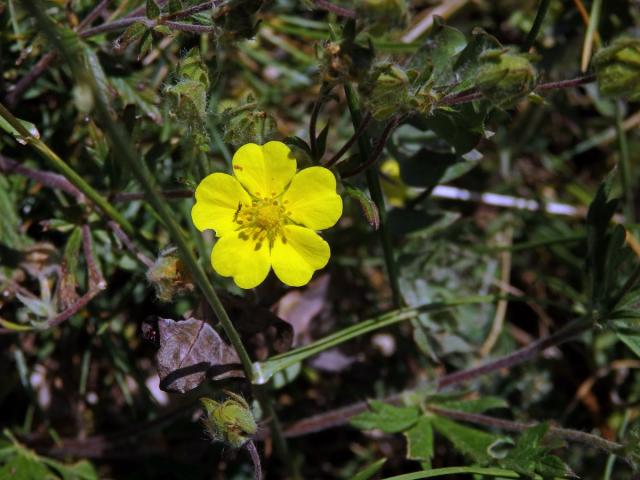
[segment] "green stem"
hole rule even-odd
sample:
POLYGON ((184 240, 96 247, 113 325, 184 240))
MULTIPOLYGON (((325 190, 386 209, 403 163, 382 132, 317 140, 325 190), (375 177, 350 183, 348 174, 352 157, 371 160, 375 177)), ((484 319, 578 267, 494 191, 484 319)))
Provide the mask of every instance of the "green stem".
POLYGON ((415 318, 422 313, 430 311, 439 311, 460 305, 493 302, 500 298, 494 295, 464 297, 448 301, 431 303, 413 308, 406 308, 395 310, 377 317, 363 321, 327 336, 312 343, 273 357, 263 362, 254 362, 254 382, 260 384, 266 383, 274 374, 308 358, 316 354, 355 338, 376 330, 401 322, 415 318))
POLYGON ((625 201, 624 208, 626 221, 630 223, 634 223, 635 214, 634 209, 634 202, 633 191, 631 183, 630 158, 626 132, 623 126, 623 109, 620 102, 616 102, 615 107, 616 121, 615 125, 618 141, 620 160, 620 170, 621 184, 625 201))
POLYGON ((532 27, 527 36, 524 45, 524 51, 528 51, 533 45, 538 35, 547 12, 550 4, 550 0, 540 0, 535 18, 532 27))
MULTIPOLYGON (((451 475, 472 474, 512 479, 518 479, 522 478, 517 472, 510 470, 495 468, 469 467, 446 467, 444 468, 432 469, 385 478, 384 480, 416 480, 428 478, 433 478, 451 475)), ((542 478, 536 475, 535 479, 539 479, 542 478)))
POLYGON ((589 17, 589 22, 583 46, 581 62, 581 69, 583 72, 587 71, 591 57, 593 46, 593 42, 598 26, 602 9, 603 1, 601 0, 593 0, 589 17))
POLYGON ((101 195, 95 190, 72 168, 65 162, 41 140, 33 135, 27 128, 0 103, 0 116, 14 128, 24 141, 35 149, 41 157, 52 164, 55 169, 59 171, 62 175, 105 213, 111 219, 117 223, 128 235, 133 236, 137 233, 132 224, 101 195))
POLYGON ((203 268, 200 266, 175 218, 175 214, 167 205, 146 165, 133 150, 129 136, 112 118, 99 90, 95 79, 79 60, 76 52, 71 52, 66 44, 58 37, 55 28, 38 1, 30 0, 23 2, 39 25, 44 34, 52 44, 64 57, 78 82, 89 86, 92 92, 97 116, 101 121, 111 142, 115 158, 122 163, 123 167, 129 169, 141 185, 147 196, 149 202, 158 215, 178 249, 182 259, 213 310, 228 338, 237 352, 248 380, 252 381, 252 363, 238 333, 232 323, 219 298, 210 283, 203 268))
MULTIPOLYGON (((403 304, 402 298, 399 285, 397 264, 395 259, 390 234, 386 222, 386 208, 381 186, 377 171, 369 168, 366 172, 366 177, 371 197, 378 210, 380 219, 380 225, 378 230, 382 246, 393 299, 394 308, 400 308, 403 304)), ((345 84, 345 92, 353 124, 354 130, 358 131, 362 121, 362 113, 359 99, 355 90, 350 84, 345 84)), ((369 136, 365 130, 358 138, 358 145, 361 156, 361 160, 365 162, 370 159, 373 153, 369 136)))

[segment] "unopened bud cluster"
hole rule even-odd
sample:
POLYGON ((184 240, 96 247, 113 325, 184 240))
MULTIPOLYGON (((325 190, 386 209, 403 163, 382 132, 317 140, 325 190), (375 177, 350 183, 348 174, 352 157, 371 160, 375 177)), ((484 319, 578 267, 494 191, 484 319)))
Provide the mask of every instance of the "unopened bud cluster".
POLYGON ((599 51, 593 58, 593 65, 595 70, 600 91, 603 96, 624 97, 633 100, 640 98, 640 38, 627 36, 614 40, 611 45, 599 51))
POLYGON ((229 391, 224 392, 230 397, 221 403, 208 398, 201 398, 200 400, 205 410, 206 415, 203 422, 207 431, 213 440, 220 441, 225 443, 237 449, 252 438, 250 437, 257 432, 257 426, 249 405, 242 397, 229 391))
POLYGON ((536 80, 536 71, 526 54, 520 54, 504 49, 492 49, 482 53, 480 57, 481 65, 478 72, 475 84, 484 97, 488 99, 501 108, 505 108, 513 105, 533 91, 536 80))

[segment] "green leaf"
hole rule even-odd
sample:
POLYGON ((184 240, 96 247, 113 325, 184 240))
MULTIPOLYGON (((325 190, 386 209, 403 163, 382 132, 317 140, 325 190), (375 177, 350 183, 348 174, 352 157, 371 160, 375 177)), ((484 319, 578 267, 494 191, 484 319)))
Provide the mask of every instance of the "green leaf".
POLYGON ((560 478, 571 477, 578 478, 568 465, 557 456, 553 455, 545 455, 536 463, 536 472, 545 478, 549 478, 562 477, 560 478))
POLYGON ((368 480, 380 470, 383 466, 387 460, 386 458, 382 458, 367 466, 362 469, 355 474, 352 478, 352 480, 368 480))
POLYGON ((146 0, 146 16, 150 19, 154 19, 160 16, 160 9, 158 5, 156 4, 155 0, 146 0))
POLYGON ((467 44, 467 40, 464 34, 459 30, 446 25, 441 22, 437 22, 430 37, 426 41, 423 47, 423 66, 425 61, 430 66, 431 72, 430 83, 436 86, 452 85, 455 81, 453 73, 453 64, 452 59, 462 51, 467 44))
POLYGON ((434 428, 442 435, 452 442, 455 448, 478 463, 485 464, 490 462, 491 458, 488 452, 489 447, 496 441, 497 437, 486 432, 462 425, 446 418, 437 416, 432 421, 434 428))
POLYGON ((472 150, 477 146, 481 139, 488 137, 484 126, 488 111, 488 105, 482 103, 478 106, 474 106, 471 102, 459 106, 454 110, 445 110, 441 109, 437 110, 430 116, 415 121, 415 125, 424 130, 432 130, 437 136, 445 141, 454 148, 455 152, 460 155, 464 154, 472 150))
POLYGON ((147 30, 147 26, 140 22, 135 22, 126 29, 125 31, 115 43, 116 50, 122 50, 134 41, 140 39, 147 30))
POLYGON ((640 357, 640 334, 625 334, 618 332, 617 333, 618 338, 633 351, 633 353, 640 357))
POLYGON ((18 454, 7 461, 4 465, 0 466, 0 477, 4 480, 55 480, 57 477, 50 472, 35 456, 29 455, 18 454))
POLYGON ((465 426, 443 417, 433 417, 433 426, 441 435, 449 439, 455 448, 478 463, 485 464, 490 462, 491 458, 487 452, 490 446, 495 442, 498 437, 474 428, 465 426))
POLYGON ((380 217, 378 209, 374 202, 363 192, 359 189, 349 184, 345 184, 345 194, 354 199, 358 204, 362 210, 367 222, 374 230, 378 230, 380 223, 380 217))
POLYGON ((375 400, 371 400, 369 403, 370 410, 362 413, 356 416, 351 419, 351 425, 362 430, 379 429, 386 433, 395 433, 400 432, 409 428, 416 423, 419 417, 419 412, 417 408, 413 407, 397 407, 381 401, 375 400))
POLYGON ((469 400, 446 400, 441 402, 433 403, 438 407, 446 409, 468 413, 482 413, 488 410, 503 408, 508 408, 509 406, 506 400, 498 397, 488 396, 469 400))
POLYGON ((415 425, 408 430, 404 432, 407 442, 407 458, 420 461, 430 466, 434 453, 433 430, 430 417, 422 416, 415 425))
MULTIPOLYGON (((27 140, 8 122, 4 118, 0 116, 0 128, 14 137, 17 142, 23 145, 27 144, 27 140)), ((22 125, 30 134, 33 138, 40 139, 40 134, 36 126, 29 122, 24 120, 18 119, 18 120, 22 125)))
POLYGON ((486 51, 502 47, 500 43, 497 39, 480 28, 477 27, 473 29, 471 39, 462 52, 458 55, 453 68, 458 82, 454 88, 447 93, 451 94, 460 93, 473 87, 475 82, 476 75, 480 66, 480 56, 486 51))

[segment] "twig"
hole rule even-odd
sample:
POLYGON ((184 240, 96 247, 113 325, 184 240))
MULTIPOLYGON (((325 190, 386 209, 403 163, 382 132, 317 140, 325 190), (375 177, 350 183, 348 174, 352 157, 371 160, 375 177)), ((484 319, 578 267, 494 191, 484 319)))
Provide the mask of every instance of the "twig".
POLYGON ((376 143, 370 156, 367 161, 350 171, 343 174, 341 178, 347 178, 358 174, 366 170, 377 162, 381 155, 391 134, 407 115, 405 114, 401 114, 393 117, 387 124, 380 137, 376 143))
POLYGON ((82 229, 83 247, 83 251, 87 267, 88 279, 88 291, 83 295, 72 305, 51 319, 47 321, 47 327, 51 328, 59 325, 75 314, 83 308, 99 293, 106 288, 107 284, 99 270, 92 251, 92 243, 90 231, 88 225, 83 225, 82 229))
POLYGON ((573 338, 579 334, 591 328, 591 322, 584 318, 580 318, 569 323, 555 333, 549 336, 538 340, 523 348, 504 356, 479 366, 456 372, 441 377, 437 382, 437 389, 441 389, 469 381, 483 375, 503 369, 507 369, 533 358, 543 351, 552 346, 555 346, 573 338))
MULTIPOLYGON (((571 339, 590 328, 590 324, 577 320, 569 324, 554 334, 539 340, 510 354, 489 362, 484 365, 444 376, 436 381, 437 389, 439 390, 503 369, 512 367, 538 355, 547 349, 558 345, 571 339)), ((365 402, 358 402, 351 405, 313 416, 290 424, 285 430, 285 436, 290 437, 296 437, 344 425, 354 416, 366 410, 369 405, 365 402)), ((395 404, 400 403, 405 396, 413 391, 395 393, 385 398, 383 402, 395 404)))
POLYGON ((22 175, 41 184, 50 188, 61 190, 71 195, 80 203, 84 203, 86 200, 84 194, 72 184, 63 176, 53 172, 37 170, 22 166, 16 161, 0 154, 0 171, 6 174, 11 174, 13 173, 22 175))
POLYGON ((111 229, 118 240, 143 264, 148 268, 151 268, 153 265, 153 260, 140 251, 126 234, 119 226, 116 222, 110 221, 109 220, 108 225, 111 229))
POLYGON ((78 25, 76 29, 77 31, 81 31, 90 26, 99 16, 104 10, 107 6, 111 0, 102 0, 78 25))
POLYGON ((325 163, 325 167, 329 168, 338 162, 343 155, 350 149, 364 131, 372 119, 373 118, 369 112, 364 114, 364 115, 360 124, 353 134, 333 157, 325 163))
MULTIPOLYGON (((511 421, 480 414, 469 413, 451 410, 429 405, 427 409, 439 415, 453 419, 508 431, 521 432, 539 424, 538 422, 532 422, 524 423, 511 421)), ((550 426, 546 436, 550 437, 580 443, 597 448, 609 453, 620 453, 624 450, 625 446, 619 443, 610 441, 596 435, 576 430, 550 426)))
MULTIPOLYGON (((56 52, 51 51, 45 54, 34 66, 29 72, 17 82, 12 90, 5 96, 5 101, 10 108, 14 107, 17 101, 30 85, 41 75, 45 72, 56 57, 56 52)), ((92 23, 102 12, 108 4, 110 0, 103 0, 76 26, 76 31, 82 31, 92 23)))
POLYGON ((339 16, 352 19, 356 19, 356 11, 352 10, 334 4, 326 0, 315 0, 314 2, 317 7, 335 14, 339 16))
POLYGON ((262 480, 262 475, 261 460, 259 454, 255 445, 253 441, 250 440, 244 444, 245 449, 246 449, 250 456, 254 467, 254 480, 262 480))
MULTIPOLYGON (((537 86, 534 91, 539 92, 550 90, 575 87, 595 81, 595 75, 587 75, 579 77, 565 80, 544 83, 537 86)), ((462 94, 458 94, 445 97, 438 102, 440 106, 450 106, 468 102, 479 99, 483 97, 480 92, 463 92, 462 94)))

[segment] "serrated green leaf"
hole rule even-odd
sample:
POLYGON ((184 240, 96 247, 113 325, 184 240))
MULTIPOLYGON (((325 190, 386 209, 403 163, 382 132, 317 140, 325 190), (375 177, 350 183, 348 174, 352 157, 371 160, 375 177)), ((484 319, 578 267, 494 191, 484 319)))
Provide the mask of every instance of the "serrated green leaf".
POLYGON ((489 410, 501 408, 508 408, 509 406, 506 400, 498 397, 487 396, 481 398, 466 400, 447 400, 435 403, 433 404, 441 408, 468 413, 482 413, 489 410))
POLYGON ((497 437, 493 435, 480 430, 465 426, 443 417, 437 416, 432 419, 433 426, 438 432, 449 440, 454 446, 458 450, 480 464, 485 464, 490 462, 491 458, 488 452, 489 447, 496 441, 497 437))
POLYGON ((400 432, 409 428, 416 423, 419 417, 418 409, 414 407, 398 407, 376 400, 369 401, 369 411, 366 411, 352 418, 350 424, 355 427, 364 430, 379 429, 386 433, 395 433, 400 432))
POLYGON ((422 416, 415 425, 408 430, 404 432, 407 442, 407 458, 419 461, 430 466, 434 453, 434 449, 433 430, 430 417, 422 416))
POLYGON ((352 480, 368 480, 380 470, 387 460, 386 458, 382 458, 369 465, 365 467, 359 471, 353 476, 352 480))
POLYGON ((536 465, 536 472, 545 478, 549 478, 562 477, 560 478, 572 477, 577 478, 577 477, 570 467, 557 456, 553 455, 546 455, 539 459, 536 465))

